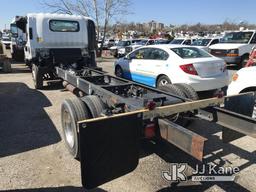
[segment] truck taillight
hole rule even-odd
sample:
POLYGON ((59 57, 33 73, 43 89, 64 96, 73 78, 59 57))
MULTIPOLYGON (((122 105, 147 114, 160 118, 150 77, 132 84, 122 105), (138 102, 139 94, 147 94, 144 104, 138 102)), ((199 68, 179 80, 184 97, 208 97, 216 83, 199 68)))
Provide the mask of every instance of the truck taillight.
POLYGON ((180 68, 186 73, 193 75, 198 75, 198 74, 195 68, 194 68, 193 64, 187 64, 183 65, 180 65, 180 68))

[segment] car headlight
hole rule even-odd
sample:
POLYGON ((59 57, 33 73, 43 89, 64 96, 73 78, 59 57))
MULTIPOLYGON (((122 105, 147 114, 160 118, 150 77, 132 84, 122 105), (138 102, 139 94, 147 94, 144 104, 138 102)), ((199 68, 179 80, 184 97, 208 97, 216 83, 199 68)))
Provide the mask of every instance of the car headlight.
POLYGON ((232 81, 236 81, 238 78, 239 76, 236 72, 232 77, 232 81))

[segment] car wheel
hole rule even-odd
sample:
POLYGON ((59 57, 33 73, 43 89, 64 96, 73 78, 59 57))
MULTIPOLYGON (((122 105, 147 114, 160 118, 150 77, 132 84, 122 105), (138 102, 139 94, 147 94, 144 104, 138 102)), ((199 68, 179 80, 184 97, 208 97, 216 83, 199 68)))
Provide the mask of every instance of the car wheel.
POLYGON ((160 76, 157 81, 157 87, 164 86, 171 83, 170 79, 166 76, 164 75, 162 76, 160 76))
POLYGON ((120 66, 116 66, 115 71, 115 75, 118 77, 122 78, 123 76, 123 71, 121 67, 120 66))
MULTIPOLYGON (((191 121, 189 118, 191 117, 191 113, 189 112, 183 112, 185 113, 180 113, 169 116, 168 119, 177 124, 183 127, 186 127, 190 125, 191 121)), ((187 98, 183 90, 178 87, 177 85, 169 84, 168 85, 162 86, 159 87, 160 90, 176 95, 182 98, 187 98)))
POLYGON ((177 83, 179 84, 174 84, 181 90, 182 90, 186 97, 192 100, 198 100, 199 98, 198 94, 197 93, 190 85, 182 83, 177 83))

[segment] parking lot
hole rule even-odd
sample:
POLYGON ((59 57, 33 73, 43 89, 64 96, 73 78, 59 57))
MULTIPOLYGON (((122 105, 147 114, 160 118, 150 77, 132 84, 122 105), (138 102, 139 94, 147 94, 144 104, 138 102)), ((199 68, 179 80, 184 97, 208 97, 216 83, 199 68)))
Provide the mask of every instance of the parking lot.
MULTIPOLYGON (((26 192, 41 191, 51 192, 68 191, 83 191, 80 179, 80 166, 78 161, 72 159, 65 147, 62 135, 60 116, 60 108, 62 101, 66 98, 74 97, 70 92, 62 90, 61 86, 57 84, 52 85, 48 88, 39 91, 34 89, 30 71, 23 62, 12 64, 13 72, 8 74, 1 73, 0 76, 0 115, 1 119, 0 124, 0 191, 22 191, 26 192)), ((240 172, 234 182, 191 182, 171 183, 164 180, 161 175, 163 171, 168 171, 170 167, 168 163, 188 163, 190 167, 194 167, 198 162, 185 153, 174 147, 167 151, 163 148, 144 146, 144 150, 149 155, 142 158, 136 170, 129 174, 99 187, 99 188, 92 191, 188 191, 255 191, 256 168, 255 163, 255 140, 249 137, 244 137, 229 144, 223 144, 220 138, 221 127, 201 120, 195 120, 189 128, 195 132, 207 138, 205 162, 213 162, 218 166, 239 166, 240 172)), ((113 73, 113 59, 106 59, 99 60, 99 65, 106 71, 113 73)), ((187 170, 188 175, 191 174, 191 168, 187 170)), ((231 69, 230 74, 235 73, 231 69)))

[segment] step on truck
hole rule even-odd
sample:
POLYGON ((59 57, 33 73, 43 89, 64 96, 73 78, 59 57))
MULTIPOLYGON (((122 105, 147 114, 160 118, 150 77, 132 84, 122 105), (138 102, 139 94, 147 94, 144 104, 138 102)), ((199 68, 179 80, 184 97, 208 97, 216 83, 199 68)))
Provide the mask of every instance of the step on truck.
POLYGON ((50 14, 30 14, 22 19, 18 25, 28 32, 28 37, 26 58, 31 63, 33 76, 36 88, 42 88, 42 82, 49 73, 63 81, 63 86, 74 93, 77 97, 64 100, 61 109, 61 119, 65 144, 71 155, 76 159, 80 161, 82 184, 86 189, 91 189, 131 172, 137 167, 139 161, 141 148, 140 141, 151 141, 156 145, 173 144, 199 161, 203 161, 203 154, 206 138, 186 128, 194 118, 203 119, 223 126, 223 133, 222 137, 224 142, 230 142, 245 135, 256 137, 256 120, 252 118, 253 108, 255 104, 255 93, 251 92, 233 96, 225 97, 220 93, 213 98, 200 100, 193 88, 185 84, 169 84, 157 89, 143 85, 110 75, 96 66, 95 57, 96 41, 94 23, 90 18, 77 16, 50 14))

